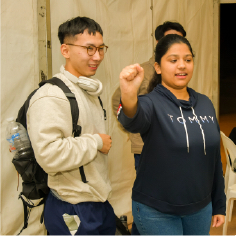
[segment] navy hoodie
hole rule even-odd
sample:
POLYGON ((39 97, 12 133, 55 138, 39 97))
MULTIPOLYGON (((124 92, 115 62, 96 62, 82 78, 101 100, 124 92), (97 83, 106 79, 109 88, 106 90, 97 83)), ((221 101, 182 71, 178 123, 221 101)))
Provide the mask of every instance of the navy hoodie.
POLYGON ((213 210, 213 215, 220 214, 225 215, 226 201, 224 190, 224 182, 220 151, 220 132, 213 105, 207 96, 197 93, 192 88, 187 88, 190 97, 189 101, 179 100, 166 88, 161 85, 157 85, 151 93, 138 97, 138 108, 134 118, 129 118, 124 114, 121 105, 118 111, 118 119, 125 129, 133 133, 140 133, 144 143, 136 179, 133 187, 132 198, 134 200, 152 207, 161 212, 170 214, 183 215, 194 213, 205 207, 208 203, 212 202, 213 210))

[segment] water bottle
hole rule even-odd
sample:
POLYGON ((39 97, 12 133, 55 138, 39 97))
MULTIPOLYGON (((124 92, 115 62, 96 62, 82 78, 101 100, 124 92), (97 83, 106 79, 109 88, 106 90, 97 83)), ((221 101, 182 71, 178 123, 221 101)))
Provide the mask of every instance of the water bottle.
POLYGON ((120 220, 125 227, 127 231, 128 230, 127 217, 126 215, 122 215, 121 217, 120 215, 120 220))
POLYGON ((15 121, 14 118, 9 118, 8 120, 7 118, 8 124, 6 130, 6 138, 9 143, 9 147, 10 151, 16 154, 15 156, 24 157, 32 153, 33 152, 29 138, 26 130, 23 125, 15 121))

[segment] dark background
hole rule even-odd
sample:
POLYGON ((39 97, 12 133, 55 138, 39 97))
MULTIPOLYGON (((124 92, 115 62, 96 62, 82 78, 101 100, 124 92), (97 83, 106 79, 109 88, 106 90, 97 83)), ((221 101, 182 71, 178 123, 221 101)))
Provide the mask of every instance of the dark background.
POLYGON ((220 115, 223 114, 236 113, 236 4, 221 4, 220 7, 220 115))

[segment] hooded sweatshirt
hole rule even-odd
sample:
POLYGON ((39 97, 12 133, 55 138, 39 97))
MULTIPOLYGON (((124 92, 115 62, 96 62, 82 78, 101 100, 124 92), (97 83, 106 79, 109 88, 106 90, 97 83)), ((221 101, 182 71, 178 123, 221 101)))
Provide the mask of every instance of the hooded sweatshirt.
POLYGON ((80 137, 73 137, 72 132, 72 121, 70 104, 63 91, 57 85, 46 84, 38 89, 31 99, 27 114, 27 123, 28 131, 37 162, 38 162, 48 175, 48 185, 55 196, 64 201, 74 204, 82 202, 104 202, 111 196, 111 187, 108 172, 108 156, 99 151, 103 146, 102 138, 98 134, 106 134, 104 117, 104 113, 99 101, 98 97, 102 92, 102 84, 99 80, 83 77, 78 78, 71 74, 62 66, 59 73, 54 76, 63 81, 75 95, 79 109, 79 116, 78 123, 82 128, 80 137), (79 169, 83 165, 87 183, 82 181, 79 169))
POLYGON ((213 215, 220 214, 225 215, 226 199, 224 192, 224 182, 220 152, 220 132, 216 117, 214 108, 209 98, 196 92, 190 88, 186 88, 190 96, 189 101, 179 100, 166 88, 161 85, 157 85, 152 92, 146 95, 138 97, 138 108, 136 113, 133 118, 127 117, 123 112, 121 104, 118 113, 118 119, 121 123, 129 132, 140 133, 144 143, 144 145, 138 170, 132 193, 132 199, 144 204, 164 213, 178 215, 184 215, 194 213, 205 207, 208 203, 212 202, 213 210, 213 215))

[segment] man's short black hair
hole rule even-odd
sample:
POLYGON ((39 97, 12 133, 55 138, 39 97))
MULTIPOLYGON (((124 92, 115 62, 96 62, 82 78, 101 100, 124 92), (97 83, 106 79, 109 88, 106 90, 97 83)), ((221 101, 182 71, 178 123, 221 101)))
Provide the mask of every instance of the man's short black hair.
POLYGON ((69 20, 60 25, 58 29, 58 37, 60 41, 61 44, 65 43, 65 38, 69 37, 73 37, 78 34, 83 34, 86 29, 89 32, 87 33, 95 35, 97 31, 98 32, 103 36, 103 32, 99 24, 92 19, 91 19, 87 17, 77 17, 69 20))
POLYGON ((164 34, 162 30, 162 25, 161 25, 157 26, 157 27, 155 31, 155 39, 159 41, 163 36, 164 38, 164 34))
POLYGON ((161 25, 158 26, 155 31, 155 36, 156 40, 160 40, 163 36, 164 37, 165 32, 169 30, 175 30, 181 33, 183 36, 184 37, 186 36, 186 32, 181 24, 177 22, 173 22, 167 21, 165 22, 161 25))

